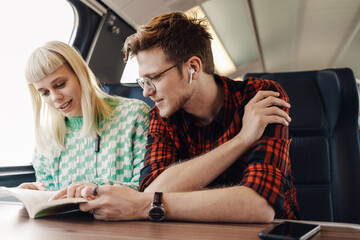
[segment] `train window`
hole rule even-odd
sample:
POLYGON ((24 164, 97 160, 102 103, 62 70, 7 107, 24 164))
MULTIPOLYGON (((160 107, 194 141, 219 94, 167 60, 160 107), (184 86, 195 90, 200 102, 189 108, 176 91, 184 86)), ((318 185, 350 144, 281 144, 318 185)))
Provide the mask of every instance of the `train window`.
POLYGON ((139 73, 139 69, 136 57, 131 57, 127 62, 125 66, 124 71, 121 78, 120 82, 123 83, 136 83, 136 78, 140 77, 139 76, 138 71, 139 73))
POLYGON ((122 51, 123 44, 127 37, 135 32, 135 30, 123 20, 110 10, 109 9, 100 25, 96 36, 95 36, 93 45, 89 55, 87 56, 88 64, 99 80, 103 83, 108 83, 116 84, 120 82, 125 83, 135 83, 138 72, 137 67, 137 61, 134 59, 125 65, 124 60, 124 55, 122 51))
POLYGON ((51 40, 59 40, 68 43, 70 42, 75 20, 73 9, 67 1, 61 0, 34 0, 30 1, 21 1, 21 7, 18 1, 6 1, 2 3, 2 12, 0 15, 1 36, 0 53, 0 72, 2 79, 2 85, 0 89, 1 114, 0 123, 2 129, 0 133, 0 166, 8 166, 23 165, 31 163, 33 149, 35 144, 33 130, 33 116, 31 102, 24 75, 24 70, 27 59, 33 50, 44 43, 51 40))

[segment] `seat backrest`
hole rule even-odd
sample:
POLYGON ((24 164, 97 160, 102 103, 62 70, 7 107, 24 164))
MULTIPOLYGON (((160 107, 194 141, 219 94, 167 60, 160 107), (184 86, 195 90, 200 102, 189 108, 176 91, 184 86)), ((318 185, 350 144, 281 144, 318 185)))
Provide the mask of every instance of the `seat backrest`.
POLYGON ((330 69, 315 71, 276 73, 248 73, 245 78, 254 77, 277 81, 288 94, 291 103, 290 114, 292 120, 289 130, 292 141, 290 147, 290 155, 293 173, 297 190, 297 196, 303 218, 307 220, 360 223, 360 146, 358 122, 359 101, 355 78, 352 71, 346 67, 341 69, 330 69))
POLYGON ((154 102, 149 98, 143 96, 143 90, 138 84, 134 83, 124 84, 119 83, 117 84, 104 84, 100 86, 103 90, 103 91, 111 95, 115 95, 124 97, 129 98, 135 98, 143 101, 148 104, 151 108, 154 106, 154 102))

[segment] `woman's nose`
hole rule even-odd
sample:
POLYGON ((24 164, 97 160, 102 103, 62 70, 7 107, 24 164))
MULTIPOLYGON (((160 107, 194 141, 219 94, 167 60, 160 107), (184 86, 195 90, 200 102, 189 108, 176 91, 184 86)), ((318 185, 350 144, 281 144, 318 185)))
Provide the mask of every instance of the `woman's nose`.
POLYGON ((63 99, 63 94, 59 91, 52 91, 51 94, 51 98, 53 102, 55 102, 59 101, 63 99))

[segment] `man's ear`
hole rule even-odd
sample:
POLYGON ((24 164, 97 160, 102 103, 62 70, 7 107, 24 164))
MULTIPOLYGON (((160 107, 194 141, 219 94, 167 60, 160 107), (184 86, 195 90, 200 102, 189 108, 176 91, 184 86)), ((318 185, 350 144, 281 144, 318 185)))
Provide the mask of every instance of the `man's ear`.
POLYGON ((196 56, 191 57, 189 60, 188 59, 190 66, 190 68, 194 70, 194 73, 199 71, 202 67, 202 62, 200 58, 196 56))

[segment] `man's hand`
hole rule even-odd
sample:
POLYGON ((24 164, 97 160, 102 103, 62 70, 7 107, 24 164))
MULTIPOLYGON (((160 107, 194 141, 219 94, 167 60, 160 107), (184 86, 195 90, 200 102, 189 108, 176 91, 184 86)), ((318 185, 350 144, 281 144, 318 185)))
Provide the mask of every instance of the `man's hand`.
MULTIPOLYGON (((153 196, 153 193, 141 193, 128 187, 120 185, 102 185, 97 188, 97 195, 96 199, 80 204, 80 211, 90 211, 94 214, 94 218, 101 220, 113 221, 122 220, 133 220, 146 219, 148 210, 151 204, 153 196)), ((81 194, 82 197, 88 199, 93 195, 94 187, 87 186, 82 189, 81 194)))
POLYGON ((47 190, 44 184, 37 182, 28 182, 20 184, 17 188, 26 189, 34 190, 47 191, 47 190))
POLYGON ((93 188, 98 185, 91 183, 81 183, 75 182, 59 191, 58 193, 49 200, 50 201, 63 198, 81 198, 81 192, 85 187, 89 187, 93 188))
POLYGON ((280 93, 272 91, 260 91, 246 104, 243 119, 243 126, 237 137, 239 137, 250 146, 262 136, 267 125, 275 123, 284 125, 288 126, 291 120, 289 116, 285 111, 279 108, 290 108, 290 104, 282 99, 278 98, 280 95, 280 93))

